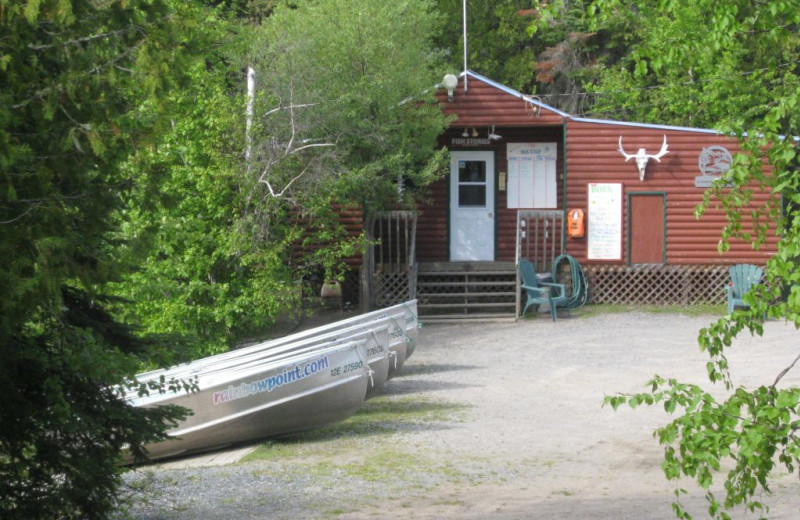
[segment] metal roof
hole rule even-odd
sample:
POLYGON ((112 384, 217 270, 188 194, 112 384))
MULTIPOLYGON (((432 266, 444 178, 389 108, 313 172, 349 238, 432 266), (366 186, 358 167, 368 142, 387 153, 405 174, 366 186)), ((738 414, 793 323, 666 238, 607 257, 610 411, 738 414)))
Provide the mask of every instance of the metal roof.
POLYGON ((474 72, 469 70, 461 73, 460 77, 465 75, 465 74, 513 96, 553 112, 563 117, 571 118, 571 115, 556 108, 546 104, 536 97, 524 94, 517 91, 474 72))
POLYGON ((506 93, 553 112, 561 116, 576 122, 623 126, 651 129, 679 131, 699 133, 717 135, 721 135, 721 132, 711 129, 666 125, 653 124, 612 120, 580 117, 564 112, 543 102, 536 97, 524 94, 481 75, 470 70, 460 73, 460 77, 467 75, 502 91, 506 93))

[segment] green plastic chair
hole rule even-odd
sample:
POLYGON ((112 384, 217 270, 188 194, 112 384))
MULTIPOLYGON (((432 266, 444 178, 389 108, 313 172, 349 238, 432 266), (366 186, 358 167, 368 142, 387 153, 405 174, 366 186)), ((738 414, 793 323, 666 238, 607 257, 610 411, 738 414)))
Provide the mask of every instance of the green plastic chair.
POLYGON ((749 264, 738 264, 730 267, 729 272, 731 279, 730 285, 726 287, 729 314, 734 312, 735 306, 749 308, 749 305, 744 302, 743 297, 754 286, 762 282, 763 271, 760 267, 749 264))
POLYGON ((531 306, 545 304, 549 304, 551 316, 553 321, 557 321, 557 306, 566 304, 568 300, 566 293, 566 288, 564 284, 541 282, 539 280, 533 264, 527 260, 520 260, 518 268, 522 282, 521 288, 524 290, 527 300, 522 313, 523 317, 531 306))

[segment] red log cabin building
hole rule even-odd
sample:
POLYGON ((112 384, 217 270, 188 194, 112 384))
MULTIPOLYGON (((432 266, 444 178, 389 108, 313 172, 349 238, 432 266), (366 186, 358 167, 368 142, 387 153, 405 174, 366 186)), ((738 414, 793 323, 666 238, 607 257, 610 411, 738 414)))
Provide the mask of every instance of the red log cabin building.
MULTIPOLYGON (((711 130, 581 118, 563 112, 468 70, 460 75, 451 96, 441 88, 437 94, 445 112, 456 117, 439 142, 450 151, 450 174, 431 186, 430 202, 418 207, 411 277, 412 294, 434 314, 437 305, 446 310, 453 302, 464 303, 466 314, 486 315, 517 290, 499 272, 514 273, 518 258, 529 258, 540 273, 549 271, 557 255, 566 254, 576 259, 587 275, 590 301, 627 304, 687 304, 723 302, 728 266, 744 262, 763 266, 776 249, 776 236, 757 252, 747 243, 735 241, 724 255, 716 250, 726 218, 721 210, 712 207, 700 220, 693 214, 711 180, 740 148, 737 141, 711 130), (668 151, 647 163, 642 178, 634 156, 629 160, 621 153, 658 155, 666 141, 668 151), (582 214, 583 230, 575 229, 579 236, 567 236, 570 218, 579 223, 582 214)), ((755 194, 752 204, 764 204, 769 194, 755 194)), ((374 257, 364 264, 368 272, 375 263, 374 257)))

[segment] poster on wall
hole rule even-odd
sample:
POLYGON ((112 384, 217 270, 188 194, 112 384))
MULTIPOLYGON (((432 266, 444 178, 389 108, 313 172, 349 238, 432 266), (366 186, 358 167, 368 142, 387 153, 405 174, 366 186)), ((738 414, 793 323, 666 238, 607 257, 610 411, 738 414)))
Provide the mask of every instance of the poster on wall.
POLYGON ((589 183, 588 188, 588 260, 621 260, 622 231, 622 184, 614 183, 589 183))
POLYGON ((556 173, 557 143, 507 143, 508 178, 507 185, 507 208, 557 208, 557 177, 556 173))

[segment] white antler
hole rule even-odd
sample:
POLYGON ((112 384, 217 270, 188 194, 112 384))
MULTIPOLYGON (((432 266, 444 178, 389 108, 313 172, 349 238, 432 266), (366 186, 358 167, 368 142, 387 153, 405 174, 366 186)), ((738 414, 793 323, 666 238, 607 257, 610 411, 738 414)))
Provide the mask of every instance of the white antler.
POLYGON ((618 151, 626 158, 626 162, 631 159, 636 157, 635 155, 631 155, 626 153, 623 148, 622 141, 622 136, 620 136, 619 139, 619 144, 618 151))
POLYGON ((618 151, 624 156, 626 160, 635 159, 636 161, 640 176, 640 180, 644 181, 646 165, 650 158, 652 158, 659 162, 661 157, 662 157, 668 153, 668 148, 666 136, 664 134, 664 140, 661 149, 658 154, 653 155, 651 154, 647 154, 645 148, 640 148, 635 155, 627 154, 624 150, 622 144, 622 136, 619 137, 619 144, 618 151))
POLYGON ((664 138, 663 143, 661 149, 658 154, 654 155, 650 155, 649 157, 651 157, 657 161, 660 162, 660 158, 667 154, 668 152, 668 147, 666 135, 664 135, 664 138))

